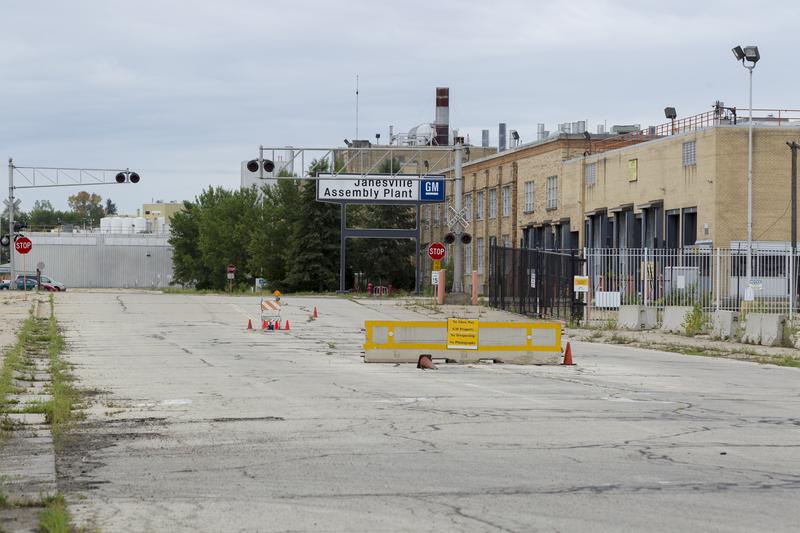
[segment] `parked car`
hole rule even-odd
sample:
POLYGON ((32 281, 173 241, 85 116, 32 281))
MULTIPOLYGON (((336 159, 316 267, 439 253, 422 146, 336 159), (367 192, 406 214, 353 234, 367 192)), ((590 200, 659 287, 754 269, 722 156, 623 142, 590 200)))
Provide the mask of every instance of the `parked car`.
POLYGON ((66 285, 63 283, 45 275, 40 275, 40 279, 43 286, 47 284, 53 287, 54 291, 66 291, 66 285))
MULTIPOLYGON (((41 289, 53 292, 65 291, 66 287, 64 284, 45 275, 40 275, 41 285, 41 289)), ((18 274, 16 279, 18 290, 22 290, 23 279, 27 279, 28 283, 28 290, 36 287, 36 273, 30 273, 28 274, 18 274), (35 283, 31 287, 31 280, 35 283)))
POLYGON ((8 290, 10 286, 10 280, 4 280, 0 281, 0 290, 8 290))
POLYGON ((16 290, 35 290, 38 284, 35 278, 28 277, 26 278, 19 276, 16 281, 16 290))

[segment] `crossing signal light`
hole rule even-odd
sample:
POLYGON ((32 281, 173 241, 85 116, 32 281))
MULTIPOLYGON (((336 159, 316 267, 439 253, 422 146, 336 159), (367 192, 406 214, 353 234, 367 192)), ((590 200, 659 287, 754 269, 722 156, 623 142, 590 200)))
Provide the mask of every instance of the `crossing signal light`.
POLYGON ((2 235, 0 238, 0 246, 4 247, 8 247, 10 243, 10 239, 8 235, 2 235))
POLYGON ((444 236, 444 242, 447 244, 453 244, 455 241, 455 236, 453 233, 449 233, 444 236))
MULTIPOLYGON (((270 173, 274 171, 275 166, 273 161, 264 158, 262 164, 264 171, 270 173)), ((259 171, 259 164, 258 160, 249 160, 246 166, 249 172, 254 173, 259 171)))
POLYGON ((465 233, 461 235, 461 243, 467 245, 471 243, 472 239, 471 235, 467 233, 465 233))
POLYGON ((139 174, 135 172, 124 171, 116 174, 115 179, 116 183, 125 183, 126 181, 134 184, 139 182, 140 178, 139 174))

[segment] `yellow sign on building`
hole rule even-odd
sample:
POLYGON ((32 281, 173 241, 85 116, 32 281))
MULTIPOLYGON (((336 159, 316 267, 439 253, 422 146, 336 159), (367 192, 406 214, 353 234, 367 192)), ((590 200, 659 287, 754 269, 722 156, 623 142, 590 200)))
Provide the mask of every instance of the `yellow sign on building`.
POLYGON ((451 349, 474 350, 478 350, 478 341, 479 321, 475 319, 470 319, 448 318, 447 325, 447 348, 451 349))

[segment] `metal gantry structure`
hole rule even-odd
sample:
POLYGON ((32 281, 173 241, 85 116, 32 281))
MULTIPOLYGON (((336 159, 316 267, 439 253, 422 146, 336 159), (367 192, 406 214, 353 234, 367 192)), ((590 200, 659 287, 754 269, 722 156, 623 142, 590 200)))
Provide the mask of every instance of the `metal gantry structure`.
MULTIPOLYGON (((464 150, 463 139, 457 138, 453 146, 412 146, 398 145, 376 146, 356 146, 357 140, 344 147, 274 147, 260 146, 257 159, 250 163, 258 163, 248 168, 252 172, 258 172, 260 179, 301 179, 318 181, 346 176, 364 179, 386 162, 400 161, 396 172, 392 167, 391 176, 403 175, 403 179, 421 180, 430 175, 453 172, 453 177, 444 179, 453 183, 454 206, 457 213, 462 211, 463 182, 462 163, 464 150), (314 161, 328 161, 329 172, 323 177, 308 174, 309 165, 314 161), (292 173, 296 175, 287 176, 280 173, 292 173), (299 173, 294 170, 299 162, 299 173), (404 175, 412 171, 415 176, 404 175)), ((359 229, 347 227, 347 204, 354 202, 342 201, 340 205, 340 269, 339 291, 345 291, 346 271, 346 242, 348 238, 366 238, 411 239, 415 241, 416 291, 421 292, 421 231, 420 208, 423 202, 404 203, 415 210, 416 223, 414 229, 395 229, 379 228, 359 229)), ((454 272, 452 292, 463 292, 463 274, 462 251, 460 236, 466 229, 461 223, 457 222, 451 226, 456 237, 453 254, 454 272)), ((380 202, 386 205, 393 205, 389 202, 380 202)))
POLYGON ((9 236, 9 289, 13 291, 16 287, 14 282, 16 275, 15 268, 14 237, 17 232, 15 228, 15 210, 19 203, 15 196, 15 189, 26 189, 56 187, 87 186, 118 184, 128 182, 135 183, 139 182, 139 175, 128 168, 122 169, 62 167, 20 166, 14 165, 13 158, 8 159, 8 178, 9 190, 8 194, 9 236), (15 185, 14 179, 16 175, 23 180, 23 185, 15 185))

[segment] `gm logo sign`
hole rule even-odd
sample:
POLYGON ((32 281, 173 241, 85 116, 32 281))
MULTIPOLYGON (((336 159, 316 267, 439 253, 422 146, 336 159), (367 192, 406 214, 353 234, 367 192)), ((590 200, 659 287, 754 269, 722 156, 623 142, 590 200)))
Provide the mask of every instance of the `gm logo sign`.
POLYGON ((421 179, 419 192, 420 196, 420 201, 427 202, 443 202, 445 199, 445 182, 443 176, 426 176, 421 179))

